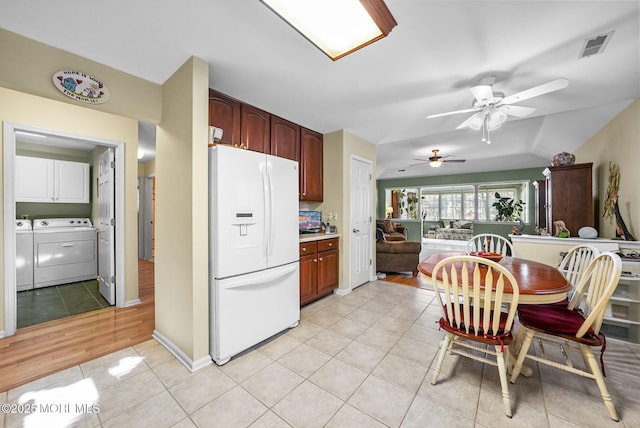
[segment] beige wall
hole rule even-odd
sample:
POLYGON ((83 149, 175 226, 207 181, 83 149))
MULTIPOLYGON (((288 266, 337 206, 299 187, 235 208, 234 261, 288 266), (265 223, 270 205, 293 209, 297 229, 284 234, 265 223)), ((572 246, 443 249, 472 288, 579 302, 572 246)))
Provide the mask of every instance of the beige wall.
MULTIPOLYGON (((124 227, 126 236, 125 248, 126 270, 125 275, 126 301, 137 299, 137 220, 136 205, 137 149, 138 127, 137 121, 79 106, 51 100, 0 87, 0 121, 33 126, 61 132, 90 136, 106 140, 125 142, 125 203, 126 207, 124 227)), ((4 282, 0 287, 0 330, 4 330, 4 282)), ((0 258, 0 273, 4 278, 3 254, 0 258)), ((4 238, 0 229, 0 238, 4 238)), ((0 183, 2 189, 5 183, 0 183)))
MULTIPOLYGON (((322 211, 324 216, 330 212, 337 213, 338 217, 332 223, 336 225, 341 236, 340 243, 340 260, 339 289, 344 291, 350 289, 350 265, 351 235, 349 230, 350 208, 350 163, 352 154, 372 162, 372 176, 375 176, 376 154, 376 149, 374 145, 346 131, 342 130, 323 135, 323 151, 324 173, 323 179, 324 193, 324 201, 316 209, 322 211)), ((375 218, 376 194, 375 186, 372 180, 371 209, 372 218, 375 218)), ((371 229, 372 236, 371 255, 375 263, 375 237, 373 223, 371 229)))
POLYGON ((151 160, 144 163, 138 163, 138 176, 141 177, 153 176, 156 172, 156 163, 155 159, 151 160))
POLYGON ((156 217, 155 286, 155 327, 157 332, 180 349, 191 362, 208 358, 208 179, 208 154, 207 150, 208 128, 208 65, 203 61, 191 57, 163 86, 163 121, 157 126, 156 149, 156 217))
POLYGON ((619 165, 620 174, 619 191, 619 205, 622 216, 631 233, 636 239, 640 239, 640 173, 640 98, 638 98, 579 148, 575 153, 577 163, 593 162, 594 174, 594 197, 596 213, 596 221, 600 237, 609 238, 615 238, 615 222, 610 222, 602 218, 604 203, 607 197, 607 192, 609 176, 609 161, 619 165))
MULTIPOLYGON (((0 86, 74 105, 82 104, 63 95, 52 83, 53 73, 64 70, 82 71, 103 82, 110 91, 110 99, 106 103, 89 106, 92 110, 112 113, 154 123, 160 122, 161 116, 161 89, 159 85, 112 68, 99 63, 15 34, 0 28, 0 86)), ((60 31, 67 31, 63 27, 60 31)))

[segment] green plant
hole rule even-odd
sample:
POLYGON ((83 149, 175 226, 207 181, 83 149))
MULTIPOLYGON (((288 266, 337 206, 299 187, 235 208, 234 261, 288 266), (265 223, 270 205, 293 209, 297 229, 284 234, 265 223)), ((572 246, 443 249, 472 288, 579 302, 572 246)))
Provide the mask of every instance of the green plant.
POLYGON ((514 200, 513 198, 503 197, 497 192, 495 194, 496 201, 492 205, 498 212, 494 221, 502 221, 506 222, 511 221, 520 221, 524 208, 524 201, 520 200, 514 200))

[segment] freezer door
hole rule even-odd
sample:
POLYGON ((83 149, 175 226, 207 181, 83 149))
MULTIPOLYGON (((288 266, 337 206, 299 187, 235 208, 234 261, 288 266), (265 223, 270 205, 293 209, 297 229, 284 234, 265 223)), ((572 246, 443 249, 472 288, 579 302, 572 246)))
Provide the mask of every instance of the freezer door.
POLYGON ((267 253, 267 267, 274 267, 290 263, 299 259, 299 224, 298 217, 299 213, 298 190, 298 163, 288 159, 267 155, 268 187, 267 195, 268 195, 267 209, 271 208, 267 215, 268 228, 267 253))
POLYGON ((286 329, 297 325, 300 319, 299 300, 299 266, 296 262, 291 264, 272 269, 227 279, 212 281, 210 285, 210 353, 213 360, 219 365, 224 364, 233 356, 286 329))
POLYGON ((209 240, 212 273, 215 278, 223 278, 261 270, 267 267, 266 256, 265 203, 266 171, 265 154, 219 145, 209 149, 210 162, 209 181, 209 213, 210 217, 209 240))

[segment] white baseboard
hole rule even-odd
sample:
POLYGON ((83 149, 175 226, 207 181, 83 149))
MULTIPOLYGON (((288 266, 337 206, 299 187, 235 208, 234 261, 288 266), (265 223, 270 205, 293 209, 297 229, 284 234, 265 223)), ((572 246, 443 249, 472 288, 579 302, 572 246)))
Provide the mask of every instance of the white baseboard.
POLYGON ((350 294, 352 290, 351 288, 347 289, 334 289, 333 293, 341 296, 344 296, 350 294))
POLYGON ((141 303, 140 299, 135 299, 125 302, 124 308, 125 307, 127 307, 137 305, 141 303))
POLYGON ((156 330, 154 330, 152 336, 182 363, 190 372, 194 372, 214 363, 209 355, 194 361, 190 358, 178 347, 172 342, 156 330))
POLYGON ((5 337, 5 333, 3 329, 1 332, 0 330, 0 339, 5 337))

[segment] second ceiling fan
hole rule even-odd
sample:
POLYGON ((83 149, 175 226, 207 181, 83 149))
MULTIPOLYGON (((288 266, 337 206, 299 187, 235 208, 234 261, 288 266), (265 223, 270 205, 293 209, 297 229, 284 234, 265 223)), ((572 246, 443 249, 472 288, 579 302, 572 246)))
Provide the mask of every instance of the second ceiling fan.
POLYGON ((428 119, 463 113, 475 112, 455 129, 468 127, 475 130, 483 129, 483 141, 490 143, 488 132, 499 128, 506 120, 508 116, 525 117, 535 112, 534 108, 512 105, 518 102, 562 89, 568 86, 569 80, 560 78, 508 96, 503 93, 493 91, 492 86, 495 81, 496 77, 492 76, 483 80, 481 84, 470 88, 474 98, 471 108, 426 116, 428 119))
POLYGON ((444 157, 438 155, 439 149, 432 149, 433 155, 427 159, 413 159, 417 161, 421 161, 420 163, 411 165, 411 166, 415 166, 419 165, 428 164, 432 167, 436 168, 441 166, 443 162, 454 162, 461 163, 467 161, 464 159, 447 159, 454 155, 449 155, 444 157))

